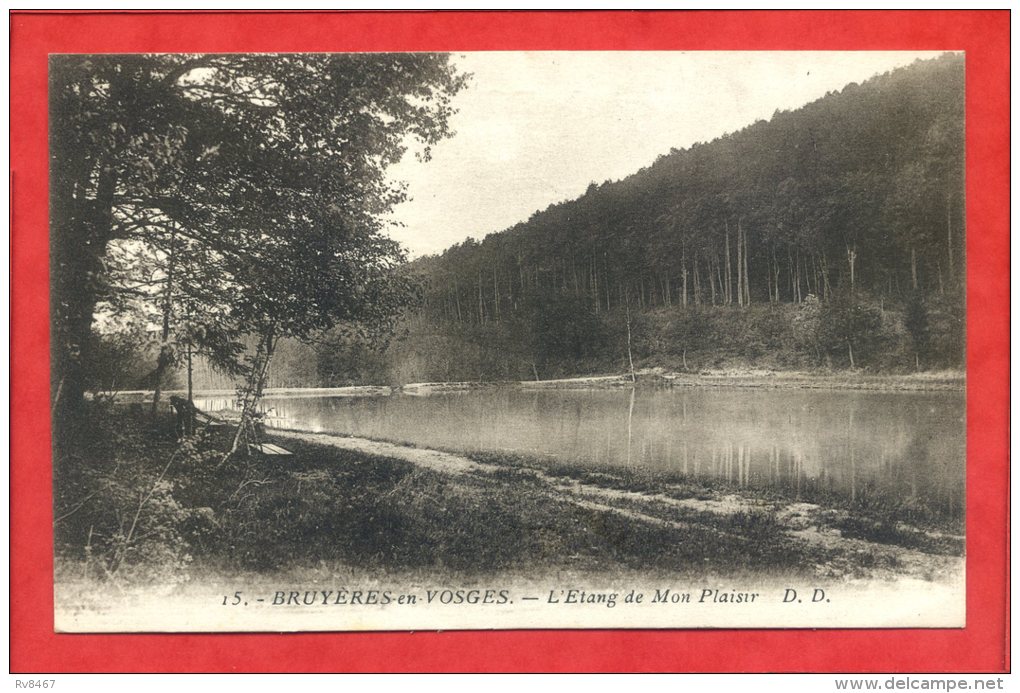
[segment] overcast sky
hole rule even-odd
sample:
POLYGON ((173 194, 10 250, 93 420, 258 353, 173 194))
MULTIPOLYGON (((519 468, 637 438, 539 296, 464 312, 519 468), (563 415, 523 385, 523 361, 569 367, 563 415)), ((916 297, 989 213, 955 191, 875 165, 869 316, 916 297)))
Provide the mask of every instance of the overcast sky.
POLYGON ((389 171, 392 179, 406 181, 411 199, 394 209, 393 218, 405 226, 391 228, 391 235, 403 243, 413 257, 435 253, 470 236, 478 239, 528 218, 535 211, 582 194, 590 182, 616 181, 652 163, 658 155, 732 132, 761 119, 769 119, 775 111, 796 108, 849 84, 938 53, 890 52, 491 52, 454 55, 456 67, 473 75, 468 87, 456 97, 457 113, 450 122, 456 134, 435 147, 431 161, 421 164, 411 153, 389 171))

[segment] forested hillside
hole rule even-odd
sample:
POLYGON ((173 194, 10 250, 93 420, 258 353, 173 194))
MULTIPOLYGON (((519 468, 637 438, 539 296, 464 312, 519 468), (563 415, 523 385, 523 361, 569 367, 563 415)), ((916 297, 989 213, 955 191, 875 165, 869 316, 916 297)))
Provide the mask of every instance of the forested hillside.
POLYGON ((630 299, 638 308, 693 304, 724 305, 774 301, 799 302, 810 292, 824 299, 844 284, 893 299, 916 288, 928 293, 945 291, 961 282, 963 265, 963 58, 948 56, 844 88, 797 111, 776 113, 773 118, 711 142, 661 156, 654 164, 619 182, 591 185, 583 197, 552 206, 511 229, 489 235, 481 242, 467 241, 417 265, 428 282, 428 314, 437 318, 478 322, 497 321, 519 309, 528 295, 566 294, 585 298, 595 313, 610 309, 630 299))
MULTIPOLYGON (((711 142, 669 152, 625 180, 591 185, 581 198, 553 205, 512 228, 448 248, 442 255, 420 259, 412 266, 425 285, 424 304, 411 323, 412 343, 393 352, 421 377, 525 377, 544 367, 560 374, 622 355, 618 344, 625 311, 642 327, 642 350, 642 358, 694 341, 701 352, 740 350, 741 333, 782 331, 790 320, 811 323, 812 335, 773 335, 800 339, 787 356, 801 366, 814 362, 849 367, 856 334, 860 344, 854 365, 892 368, 958 364, 962 356, 962 293, 964 285, 964 57, 944 56, 871 79, 711 142), (480 373, 445 367, 446 360, 469 359, 478 350, 494 351, 480 373), (693 321, 688 314, 718 308, 693 321)), ((745 343, 751 363, 783 345, 745 343)))
POLYGON ((631 355, 637 365, 684 370, 727 367, 858 368, 886 372, 962 367, 964 350, 964 57, 947 55, 845 87, 795 111, 784 112, 712 141, 669 152, 625 180, 591 184, 583 196, 534 213, 527 221, 414 262, 407 268, 422 285, 421 301, 388 344, 339 333, 325 336, 317 347, 284 345, 271 380, 280 385, 545 378, 627 369, 631 355))

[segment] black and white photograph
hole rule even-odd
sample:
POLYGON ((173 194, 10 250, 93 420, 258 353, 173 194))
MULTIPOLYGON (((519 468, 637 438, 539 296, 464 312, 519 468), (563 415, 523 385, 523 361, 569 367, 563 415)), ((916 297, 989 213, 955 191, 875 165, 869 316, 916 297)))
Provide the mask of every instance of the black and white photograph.
POLYGON ((250 632, 568 628, 888 628, 965 626, 966 333, 965 56, 962 52, 850 51, 495 51, 455 53, 54 54, 49 57, 50 305, 55 629, 61 632, 250 632))

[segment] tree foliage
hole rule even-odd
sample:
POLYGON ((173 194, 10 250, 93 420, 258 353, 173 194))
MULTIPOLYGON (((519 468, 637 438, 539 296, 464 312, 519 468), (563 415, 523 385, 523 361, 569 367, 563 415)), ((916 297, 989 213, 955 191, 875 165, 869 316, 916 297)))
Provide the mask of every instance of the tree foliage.
POLYGON ((239 339, 250 333, 270 343, 282 336, 305 338, 340 321, 387 320, 407 294, 408 282, 391 271, 404 259, 400 247, 382 233, 381 216, 405 194, 386 179, 385 168, 402 157, 412 137, 428 147, 447 135, 452 97, 465 85, 465 77, 454 71, 443 54, 179 55, 56 56, 51 59, 51 238, 54 393, 59 412, 78 408, 84 386, 83 366, 98 302, 116 303, 130 292, 151 303, 180 330, 175 338, 164 327, 162 360, 172 358, 173 343, 196 342, 225 367, 237 363, 239 339), (116 265, 126 252, 135 255, 134 263, 116 265))

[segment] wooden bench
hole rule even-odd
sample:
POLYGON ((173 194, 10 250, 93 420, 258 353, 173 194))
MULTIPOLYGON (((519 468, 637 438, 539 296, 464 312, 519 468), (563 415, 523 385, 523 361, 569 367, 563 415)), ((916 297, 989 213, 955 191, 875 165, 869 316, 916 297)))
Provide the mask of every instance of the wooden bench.
POLYGON ((279 446, 269 443, 261 443, 257 444, 253 443, 248 446, 253 451, 269 456, 292 456, 293 453, 279 446))

